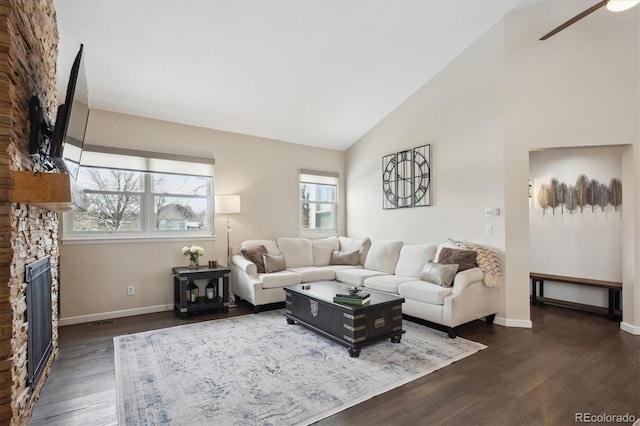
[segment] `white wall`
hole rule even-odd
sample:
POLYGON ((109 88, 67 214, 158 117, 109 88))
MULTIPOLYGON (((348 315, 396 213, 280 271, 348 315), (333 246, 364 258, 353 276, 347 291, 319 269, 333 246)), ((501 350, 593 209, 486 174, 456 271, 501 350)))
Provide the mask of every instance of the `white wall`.
POLYGON ((622 262, 623 292, 623 328, 640 333, 637 298, 640 285, 640 272, 637 267, 640 250, 637 227, 639 182, 637 178, 639 165, 637 151, 640 147, 639 118, 640 7, 621 13, 611 13, 603 8, 544 42, 538 41, 539 37, 586 7, 581 0, 566 0, 561 2, 549 1, 511 14, 506 18, 505 95, 505 179, 506 253, 508 289, 505 302, 507 316, 521 316, 528 308, 529 284, 529 207, 525 190, 529 173, 529 152, 546 148, 631 145, 625 150, 622 169, 624 193, 622 220, 622 232, 629 235, 623 243, 624 255, 622 262))
MULTIPOLYGON (((252 238, 271 238, 298 235, 298 170, 302 168, 340 173, 340 185, 344 187, 344 152, 315 148, 273 140, 176 124, 97 110, 92 110, 86 136, 88 144, 209 158, 216 159, 215 192, 219 194, 237 194, 241 195, 242 213, 231 215, 232 221, 231 245, 239 244, 242 240, 252 238)), ((149 310, 172 309, 171 267, 189 263, 179 250, 186 244, 195 242, 206 249, 204 260, 215 258, 226 264, 226 216, 216 215, 215 223, 218 240, 183 240, 164 242, 150 242, 146 241, 123 243, 75 244, 64 240, 61 247, 61 316, 63 324, 149 310), (136 284, 136 296, 126 296, 126 286, 136 284), (113 314, 125 310, 135 310, 113 314)), ((343 207, 339 220, 344 231, 345 216, 343 207)), ((344 207, 344 190, 339 203, 344 207)))
MULTIPOLYGON (((504 71, 504 24, 499 23, 471 46, 347 151, 347 174, 348 234, 354 236, 369 236, 375 239, 397 239, 417 243, 441 243, 447 237, 476 242, 493 248, 502 255, 505 247, 504 161, 504 102, 503 97, 504 71), (395 210, 382 210, 381 169, 381 157, 386 154, 424 144, 432 144, 432 206, 395 210), (484 208, 500 208, 501 216, 485 217, 484 208), (485 235, 485 225, 492 225, 492 235, 485 235)), ((504 318, 504 304, 501 302, 499 317, 504 318)), ((504 300, 505 285, 500 290, 500 299, 504 300)), ((529 326, 527 311, 522 317, 529 326)))
POLYGON ((640 272, 639 268, 640 242, 637 222, 639 205, 639 125, 639 7, 618 15, 601 10, 545 42, 538 41, 539 37, 585 8, 582 0, 547 1, 512 13, 463 53, 347 151, 348 234, 356 236, 368 235, 374 238, 397 238, 409 241, 439 242, 446 236, 479 242, 504 251, 505 285, 501 288, 498 318, 504 325, 531 326, 529 309, 530 269, 528 185, 529 171, 529 152, 545 148, 626 145, 622 168, 625 201, 622 222, 624 256, 622 260, 624 328, 640 333, 640 272), (433 206, 395 211, 381 209, 381 155, 425 143, 432 143, 433 206), (504 215, 496 218, 483 218, 484 207, 501 207, 504 215), (493 224, 494 235, 486 237, 483 232, 485 224, 493 224))
POLYGON ((396 239, 416 243, 440 243, 447 237, 475 241, 502 249, 503 245, 503 216, 488 218, 484 216, 484 207, 503 208, 502 181, 503 141, 503 101, 502 97, 503 43, 503 27, 498 25, 383 120, 347 151, 347 229, 350 236, 368 236, 374 239, 396 239), (382 180, 381 159, 384 155, 426 144, 431 144, 431 206, 389 210, 382 210, 382 180), (493 235, 484 235, 484 224, 493 224, 493 235))
MULTIPOLYGON (((585 206, 582 213, 577 209, 571 213, 565 208, 557 207, 554 212, 549 208, 543 210, 538 204, 536 195, 543 184, 547 184, 552 177, 569 185, 574 185, 578 176, 584 173, 589 178, 608 184, 612 177, 622 179, 622 157, 625 147, 593 147, 589 148, 555 149, 530 153, 529 172, 533 185, 533 196, 529 202, 530 270, 536 272, 614 281, 622 281, 622 207, 615 208, 610 204, 604 208, 585 206)), ((604 307, 608 306, 608 292, 602 289, 549 282, 545 282, 545 296, 553 298, 604 307)))

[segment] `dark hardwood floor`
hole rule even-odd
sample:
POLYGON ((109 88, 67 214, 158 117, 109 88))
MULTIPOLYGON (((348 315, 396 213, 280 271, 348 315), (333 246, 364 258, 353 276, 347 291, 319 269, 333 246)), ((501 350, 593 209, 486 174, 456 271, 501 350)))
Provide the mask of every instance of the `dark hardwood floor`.
MULTIPOLYGON (((620 331, 619 323, 609 320, 604 316, 550 306, 532 306, 533 329, 508 328, 476 321, 459 327, 457 335, 486 344, 488 348, 440 370, 350 408, 320 422, 324 425, 566 425, 575 424, 575 413, 619 415, 627 413, 640 418, 640 337, 620 331)), ((60 353, 44 386, 29 425, 117 425, 113 336, 235 315, 250 314, 251 308, 241 305, 226 314, 208 314, 181 320, 169 312, 117 319, 99 324, 80 324, 60 328, 60 353)))

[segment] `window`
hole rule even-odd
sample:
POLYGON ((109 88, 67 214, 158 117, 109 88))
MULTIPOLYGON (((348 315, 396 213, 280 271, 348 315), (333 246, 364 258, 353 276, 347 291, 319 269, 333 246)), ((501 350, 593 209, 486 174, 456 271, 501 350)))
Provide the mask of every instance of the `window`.
POLYGON ((300 223, 300 235, 315 235, 338 234, 338 173, 322 172, 305 170, 301 170, 299 176, 300 223))
POLYGON ((65 215, 64 224, 65 238, 109 237, 204 236, 212 234, 213 199, 213 161, 183 157, 176 159, 161 158, 161 154, 142 153, 130 151, 100 149, 84 153, 77 179, 87 196, 87 208, 85 212, 75 211, 65 215))

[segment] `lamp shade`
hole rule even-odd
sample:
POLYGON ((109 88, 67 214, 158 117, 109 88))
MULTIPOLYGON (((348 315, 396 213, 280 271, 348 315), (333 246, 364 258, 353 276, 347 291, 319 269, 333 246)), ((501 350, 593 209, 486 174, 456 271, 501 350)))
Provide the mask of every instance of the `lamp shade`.
POLYGON ((215 195, 215 213, 241 213, 241 204, 239 195, 215 195))
POLYGON ((640 3, 640 0, 609 0, 606 5, 607 9, 614 12, 624 11, 640 3))

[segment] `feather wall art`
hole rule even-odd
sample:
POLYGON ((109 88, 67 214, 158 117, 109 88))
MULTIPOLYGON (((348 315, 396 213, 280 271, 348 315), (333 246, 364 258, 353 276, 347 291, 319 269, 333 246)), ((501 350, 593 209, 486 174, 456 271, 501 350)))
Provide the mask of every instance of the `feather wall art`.
POLYGON ((577 177, 576 183, 576 188, 578 195, 577 203, 580 208, 580 212, 583 213, 583 208, 587 203, 587 188, 588 180, 586 175, 582 174, 577 177))
POLYGON ((565 208, 571 214, 579 208, 582 214, 586 206, 591 206, 591 211, 595 213, 598 206, 603 213, 606 206, 612 205, 617 212, 622 203, 622 184, 619 178, 612 178, 608 184, 602 183, 595 179, 590 179, 584 174, 580 174, 576 180, 575 185, 569 185, 563 182, 559 182, 557 178, 553 177, 546 183, 541 184, 538 189, 536 196, 536 200, 539 207, 543 210, 543 214, 546 214, 547 208, 551 208, 553 215, 559 206, 561 214, 564 214, 565 208))
POLYGON ((539 206, 542 208, 544 215, 548 206, 549 208, 549 204, 547 200, 548 189, 546 184, 542 184, 540 187, 536 198, 539 206))
POLYGON ((552 178, 549 183, 548 188, 548 201, 549 205, 552 209, 552 214, 555 214, 555 210, 560 204, 560 200, 558 194, 559 181, 555 178, 552 178))
POLYGON ((617 208, 621 205, 622 201, 622 184, 620 180, 616 178, 612 178, 609 185, 610 203, 614 206, 614 210, 617 211, 617 208))
POLYGON ((577 209, 577 202, 578 196, 577 189, 573 186, 568 186, 567 189, 567 193, 565 205, 569 213, 573 213, 573 211, 577 209))
POLYGON ((568 193, 568 188, 566 184, 561 182, 558 186, 559 198, 561 209, 561 214, 564 214, 564 208, 566 201, 568 193))

